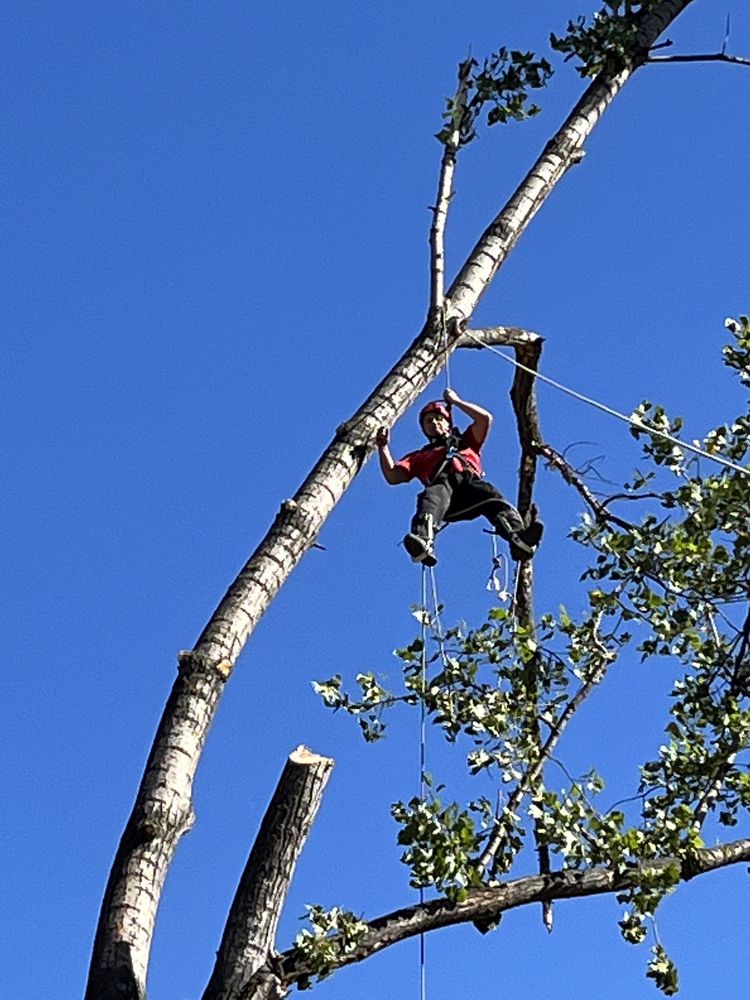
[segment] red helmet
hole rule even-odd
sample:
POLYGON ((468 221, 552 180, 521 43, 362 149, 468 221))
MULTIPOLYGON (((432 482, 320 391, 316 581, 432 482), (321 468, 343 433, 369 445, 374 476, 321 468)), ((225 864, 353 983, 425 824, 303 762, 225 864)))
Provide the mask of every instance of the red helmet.
POLYGON ((440 400, 436 400, 428 403, 422 408, 419 414, 419 423, 421 428, 422 426, 424 417, 431 413, 438 414, 446 419, 450 426, 451 418, 451 413, 446 403, 440 400))

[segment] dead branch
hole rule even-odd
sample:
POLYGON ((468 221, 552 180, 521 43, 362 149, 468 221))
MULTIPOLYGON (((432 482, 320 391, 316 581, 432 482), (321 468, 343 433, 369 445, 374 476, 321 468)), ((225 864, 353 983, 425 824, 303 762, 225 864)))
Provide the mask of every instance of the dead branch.
MULTIPOLYGON (((538 367, 542 346, 541 340, 515 347, 516 360, 524 367, 516 366, 510 396, 516 420, 521 451, 517 505, 522 516, 534 517, 533 491, 536 474, 536 446, 541 437, 535 388, 535 372, 538 367)), ((517 621, 523 627, 534 629, 533 598, 533 566, 531 560, 519 563, 514 596, 514 609, 517 621)), ((541 730, 538 717, 538 690, 536 664, 532 662, 529 666, 526 688, 523 694, 528 729, 541 759, 541 730)), ((551 869, 549 849, 540 836, 539 822, 535 820, 535 838, 540 874, 548 874, 551 869)), ((543 790, 542 767, 534 768, 535 774, 524 783, 534 802, 540 803, 543 790)), ((547 900, 542 903, 542 919, 547 930, 551 932, 553 924, 552 903, 547 900)))
POLYGON ((488 346, 509 346, 518 348, 537 343, 541 346, 543 339, 538 333, 519 327, 496 326, 489 328, 473 328, 469 331, 460 329, 454 342, 454 347, 459 348, 480 350, 488 346))
POLYGON ((584 482, 582 478, 564 458, 559 452, 546 443, 540 443, 537 448, 538 454, 545 458, 550 466, 560 472, 566 482, 577 490, 586 503, 594 513, 598 520, 610 522, 627 531, 632 530, 633 525, 609 511, 607 501, 603 502, 598 499, 584 482))

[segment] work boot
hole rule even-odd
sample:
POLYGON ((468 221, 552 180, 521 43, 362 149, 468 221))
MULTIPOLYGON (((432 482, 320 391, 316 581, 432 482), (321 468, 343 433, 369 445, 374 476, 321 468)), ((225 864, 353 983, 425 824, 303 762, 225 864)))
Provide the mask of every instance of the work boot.
POLYGON ((515 561, 526 561, 532 558, 536 551, 543 534, 544 528, 542 521, 534 519, 529 525, 514 533, 509 538, 510 557, 515 561))
POLYGON ((403 545, 413 561, 430 567, 436 565, 437 561, 434 551, 434 536, 432 516, 428 514, 416 517, 412 520, 411 531, 403 538, 403 545))

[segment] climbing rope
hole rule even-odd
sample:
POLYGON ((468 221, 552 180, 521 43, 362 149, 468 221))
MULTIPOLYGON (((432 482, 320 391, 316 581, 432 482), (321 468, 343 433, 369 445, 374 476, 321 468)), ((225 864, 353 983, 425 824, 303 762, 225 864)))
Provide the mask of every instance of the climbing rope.
POLYGON ((684 450, 694 453, 708 460, 729 468, 746 476, 750 476, 750 470, 721 456, 708 452, 696 445, 688 443, 664 431, 646 425, 636 418, 624 414, 605 404, 574 390, 509 356, 491 345, 486 344, 468 329, 463 333, 485 349, 497 355, 512 365, 570 396, 622 421, 642 432, 664 439, 684 450))
MULTIPOLYGON (((424 697, 427 680, 427 567, 422 563, 421 582, 420 625, 421 655, 421 688, 423 694, 420 703, 419 750, 419 779, 420 801, 424 802, 426 794, 426 713, 424 697)), ((420 1000, 426 1000, 426 943, 424 931, 419 937, 419 968, 420 1000)), ((420 886, 419 891, 419 900, 420 906, 424 904, 424 888, 420 886)))
POLYGON ((444 304, 440 309, 440 318, 443 341, 445 380, 445 387, 447 390, 451 389, 451 381, 450 358, 449 342, 446 319, 445 307, 444 304))
POLYGON ((509 576, 507 559, 503 555, 499 553, 496 533, 492 532, 490 534, 492 547, 492 567, 486 584, 485 589, 496 594, 499 601, 507 601, 511 596, 508 590, 509 576), (503 572, 503 581, 500 580, 500 573, 503 572))
MULTIPOLYGON (((426 749, 426 713, 424 696, 427 686, 428 653, 427 649, 428 625, 437 643, 444 669, 448 668, 448 659, 440 616, 440 607, 434 568, 421 564, 421 599, 419 609, 421 651, 420 670, 422 696, 420 704, 419 745, 419 779, 420 801, 424 802, 427 790, 426 749), (428 579, 431 602, 431 607, 428 611, 428 579)), ((425 933, 420 935, 419 963, 420 1000, 426 1000, 426 960, 425 933)), ((424 887, 419 887, 419 901, 422 906, 425 900, 424 887)))

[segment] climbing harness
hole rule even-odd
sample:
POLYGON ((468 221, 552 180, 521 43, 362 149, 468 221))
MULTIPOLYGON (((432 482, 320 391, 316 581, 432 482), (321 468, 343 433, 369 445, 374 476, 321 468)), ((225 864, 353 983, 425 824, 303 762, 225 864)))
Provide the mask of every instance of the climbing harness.
MULTIPOLYGON (((453 428, 446 442, 446 453, 440 465, 435 473, 427 484, 429 486, 434 485, 445 471, 454 459, 458 461, 464 472, 468 472, 481 478, 484 478, 484 473, 478 471, 472 467, 470 462, 462 455, 458 447, 460 443, 461 436, 458 432, 457 428, 453 428)), ((436 446, 430 441, 422 450, 429 450, 436 446)))
POLYGON ((665 431, 648 426, 633 416, 628 416, 607 405, 568 387, 536 370, 525 365, 516 359, 504 353, 491 345, 485 343, 467 328, 463 334, 474 340, 478 345, 494 354, 523 371, 570 396, 624 422, 639 431, 666 440, 680 448, 750 477, 750 468, 746 468, 722 456, 710 453, 696 445, 687 443, 665 431))

